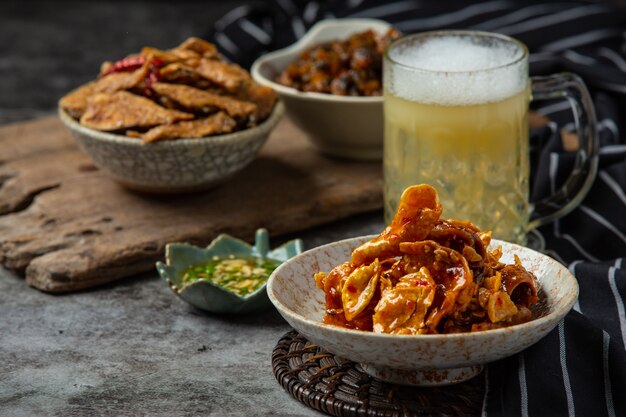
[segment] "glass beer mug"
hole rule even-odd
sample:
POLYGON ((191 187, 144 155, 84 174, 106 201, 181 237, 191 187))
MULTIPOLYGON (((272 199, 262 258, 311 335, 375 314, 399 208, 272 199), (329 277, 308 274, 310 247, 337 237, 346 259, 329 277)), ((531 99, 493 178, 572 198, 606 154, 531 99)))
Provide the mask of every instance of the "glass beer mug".
POLYGON ((396 41, 386 50, 384 61, 384 181, 385 219, 388 223, 395 213, 402 190, 413 184, 428 183, 437 189, 444 210, 443 217, 470 220, 483 230, 491 230, 495 238, 525 244, 528 231, 568 213, 583 199, 595 177, 597 169, 597 137, 593 104, 584 83, 575 75, 566 73, 543 77, 528 78, 528 50, 524 44, 508 36, 474 31, 438 31, 407 36, 396 41), (531 206, 529 202, 529 179, 528 106, 531 99, 567 98, 571 104, 578 133, 579 147, 574 170, 562 188, 546 200, 531 206))

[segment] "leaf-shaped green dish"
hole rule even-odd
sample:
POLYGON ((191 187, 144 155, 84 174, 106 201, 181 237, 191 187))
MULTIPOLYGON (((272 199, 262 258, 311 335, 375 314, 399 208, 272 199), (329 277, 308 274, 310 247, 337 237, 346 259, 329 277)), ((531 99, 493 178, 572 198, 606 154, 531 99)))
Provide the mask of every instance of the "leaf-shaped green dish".
POLYGON ((255 244, 252 246, 245 242, 222 233, 205 248, 183 243, 171 243, 166 246, 166 263, 157 262, 156 266, 158 273, 176 295, 197 308, 214 313, 248 313, 262 310, 271 306, 267 295, 265 283, 257 290, 245 296, 238 295, 210 281, 204 280, 199 280, 183 286, 181 280, 186 270, 191 266, 203 264, 212 260, 216 256, 225 258, 231 255, 237 258, 267 258, 275 261, 282 262, 302 252, 302 240, 296 239, 288 242, 270 251, 268 233, 266 229, 257 229, 255 237, 255 244))

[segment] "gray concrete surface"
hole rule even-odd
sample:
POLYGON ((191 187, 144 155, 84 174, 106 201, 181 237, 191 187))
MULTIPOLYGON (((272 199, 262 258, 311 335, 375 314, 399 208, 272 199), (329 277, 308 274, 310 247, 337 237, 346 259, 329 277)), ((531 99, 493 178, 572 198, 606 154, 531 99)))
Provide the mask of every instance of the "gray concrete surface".
MULTIPOLYGON (((207 314, 190 306, 174 296, 154 272, 88 291, 65 295, 51 295, 29 288, 21 278, 8 271, 0 269, 0 416, 189 416, 196 415, 219 416, 300 416, 321 415, 294 400, 275 380, 271 367, 271 353, 278 339, 290 328, 275 310, 251 316, 224 316, 207 314)), ((302 233, 306 246, 311 247, 342 238, 376 232, 382 225, 381 214, 361 216, 302 233)))

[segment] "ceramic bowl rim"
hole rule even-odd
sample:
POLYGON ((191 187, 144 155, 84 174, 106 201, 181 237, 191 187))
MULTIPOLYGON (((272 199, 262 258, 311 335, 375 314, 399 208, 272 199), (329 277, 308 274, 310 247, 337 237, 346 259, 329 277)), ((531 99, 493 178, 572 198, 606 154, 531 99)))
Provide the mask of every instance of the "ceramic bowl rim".
POLYGON ((149 150, 168 149, 173 147, 204 146, 209 144, 217 146, 231 144, 234 142, 244 141, 262 136, 266 131, 271 131, 280 120, 284 113, 284 105, 281 100, 277 100, 269 116, 260 124, 252 127, 226 134, 217 135, 198 138, 181 138, 173 140, 168 140, 158 141, 154 143, 144 144, 142 140, 137 138, 132 138, 124 135, 96 130, 82 125, 60 106, 58 106, 58 114, 63 124, 71 130, 87 137, 101 141, 138 148, 143 147, 143 150, 149 150))
POLYGON ((267 291, 269 299, 279 311, 297 322, 303 322, 310 326, 322 329, 330 333, 354 335, 354 337, 365 337, 391 341, 399 338, 418 341, 438 341, 454 341, 472 339, 490 339, 499 335, 514 333, 522 330, 538 327, 545 323, 555 322, 568 313, 574 305, 578 297, 579 287, 576 278, 566 267, 555 260, 532 249, 492 238, 492 245, 503 243, 524 249, 534 257, 547 258, 548 262, 556 264, 565 275, 564 279, 568 280, 575 290, 571 294, 565 295, 563 300, 559 304, 550 303, 550 310, 548 314, 528 322, 501 328, 465 333, 437 334, 408 335, 382 334, 361 330, 349 329, 319 322, 303 316, 291 310, 278 300, 274 292, 274 285, 275 277, 288 267, 290 262, 295 262, 298 258, 312 256, 311 252, 324 248, 328 249, 357 242, 361 243, 378 235, 367 235, 340 240, 308 250, 283 262, 271 275, 267 283, 267 291))
POLYGON ((261 67, 267 64, 271 65, 273 61, 288 55, 295 55, 307 48, 320 42, 309 42, 309 40, 314 38, 317 34, 329 28, 353 25, 369 24, 376 28, 391 27, 392 25, 385 21, 379 19, 367 18, 346 18, 344 19, 325 19, 320 21, 311 27, 304 36, 294 43, 287 47, 273 51, 262 56, 255 60, 250 70, 251 76, 260 84, 270 87, 279 93, 289 97, 313 101, 344 103, 375 104, 382 104, 383 100, 383 96, 367 96, 363 97, 355 96, 341 96, 337 95, 313 92, 303 92, 291 87, 285 86, 265 77, 261 72, 261 67))

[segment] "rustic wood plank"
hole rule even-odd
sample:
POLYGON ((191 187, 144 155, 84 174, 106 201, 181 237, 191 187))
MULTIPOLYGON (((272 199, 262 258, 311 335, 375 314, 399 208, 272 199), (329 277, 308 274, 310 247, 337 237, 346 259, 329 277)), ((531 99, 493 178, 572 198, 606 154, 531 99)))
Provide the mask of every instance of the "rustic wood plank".
POLYGON ((266 227, 273 236, 298 231, 355 214, 380 209, 382 205, 382 176, 380 163, 365 163, 336 160, 322 156, 311 147, 302 133, 286 119, 280 123, 254 162, 223 185, 203 193, 161 196, 138 194, 125 189, 94 168, 89 159, 77 150, 68 133, 56 117, 0 128, 0 146, 7 146, 1 155, 0 180, 0 217, 0 264, 25 274, 28 285, 50 292, 67 292, 98 285, 152 269, 156 260, 162 258, 165 244, 176 240, 205 245, 220 233, 229 233, 251 241, 255 228, 266 227))
POLYGON ((68 135, 66 130, 61 128, 57 117, 48 117, 32 121, 16 123, 0 127, 0 161, 4 162, 27 158, 34 155, 47 153, 65 149, 75 149, 76 145, 70 135, 68 135))

